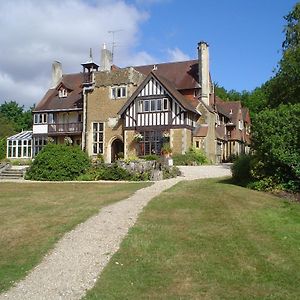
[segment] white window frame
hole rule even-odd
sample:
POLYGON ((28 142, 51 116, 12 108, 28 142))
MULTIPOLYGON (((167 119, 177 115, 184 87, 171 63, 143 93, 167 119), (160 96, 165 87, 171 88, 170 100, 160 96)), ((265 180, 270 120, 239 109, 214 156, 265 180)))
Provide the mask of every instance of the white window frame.
POLYGON ((34 124, 47 124, 48 120, 48 117, 47 113, 35 113, 34 116, 34 124))
POLYGON ((92 151, 93 155, 103 154, 104 152, 104 126, 105 126, 104 122, 92 122, 92 134, 93 138, 92 151), (101 128, 101 123, 102 125, 102 130, 100 130, 101 128), (102 135, 102 139, 101 137, 102 135))
POLYGON ((122 86, 124 85, 120 86, 112 86, 110 90, 111 90, 110 94, 110 98, 113 99, 117 99, 126 98, 127 96, 127 87, 126 85, 122 86))
POLYGON ((169 108, 169 102, 168 98, 158 98, 154 99, 147 99, 139 100, 138 107, 138 112, 143 113, 154 112, 158 112, 167 111, 169 108), (158 109, 158 103, 160 100, 160 109, 158 109), (146 111, 147 106, 148 108, 146 111), (147 102, 147 105, 146 104, 147 102))
POLYGON ((59 98, 66 98, 68 96, 68 92, 67 89, 63 88, 62 87, 59 91, 59 98))

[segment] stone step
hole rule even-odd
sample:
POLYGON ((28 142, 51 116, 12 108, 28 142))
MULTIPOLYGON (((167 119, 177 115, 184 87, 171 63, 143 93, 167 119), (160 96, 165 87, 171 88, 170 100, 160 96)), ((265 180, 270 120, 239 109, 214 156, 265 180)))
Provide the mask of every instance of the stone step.
POLYGON ((24 174, 25 170, 26 169, 22 169, 10 168, 3 170, 0 174, 0 180, 3 179, 23 179, 24 174))
POLYGON ((23 178, 23 176, 4 176, 0 175, 0 180, 22 180, 23 178))

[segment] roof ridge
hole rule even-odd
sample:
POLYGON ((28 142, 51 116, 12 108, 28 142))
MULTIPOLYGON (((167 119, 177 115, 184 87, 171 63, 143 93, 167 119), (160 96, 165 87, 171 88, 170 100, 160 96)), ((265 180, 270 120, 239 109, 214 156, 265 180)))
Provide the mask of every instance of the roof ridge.
POLYGON ((144 67, 156 65, 164 65, 169 64, 184 63, 197 61, 197 59, 191 59, 189 60, 178 61, 168 62, 154 63, 150 64, 140 65, 136 65, 132 66, 133 68, 138 67, 144 67))

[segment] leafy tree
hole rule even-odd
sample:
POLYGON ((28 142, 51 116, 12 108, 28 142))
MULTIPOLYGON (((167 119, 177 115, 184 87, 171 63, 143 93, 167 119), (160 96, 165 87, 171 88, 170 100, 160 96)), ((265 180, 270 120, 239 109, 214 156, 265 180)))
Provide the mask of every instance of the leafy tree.
POLYGON ((285 50, 292 49, 296 49, 299 47, 300 43, 300 27, 299 23, 300 17, 300 2, 298 2, 294 7, 294 9, 287 15, 283 18, 287 21, 287 24, 284 29, 285 35, 285 39, 282 45, 283 49, 285 50))
POLYGON ((22 130, 27 130, 31 129, 32 125, 32 108, 26 111, 24 110, 24 106, 20 106, 17 102, 13 101, 7 102, 5 100, 5 103, 0 105, 0 114, 1 114, 14 125, 13 129, 17 132, 18 132, 22 130))
POLYGON ((300 190, 300 126, 300 104, 294 105, 281 105, 275 109, 267 109, 256 115, 253 121, 253 128, 252 145, 255 155, 253 174, 256 179, 263 180, 267 182, 270 188, 280 184, 284 189, 300 190))
POLYGON ((8 120, 2 115, 0 113, 0 138, 8 137, 9 136, 14 134, 15 133, 14 128, 15 128, 15 124, 12 122, 8 120))
POLYGON ((297 3, 294 8, 285 18, 287 24, 284 29, 285 35, 285 39, 283 43, 283 53, 282 58, 279 63, 279 68, 276 74, 266 85, 268 96, 268 105, 271 107, 276 107, 282 103, 286 104, 289 103, 300 103, 300 3, 297 3))
POLYGON ((243 90, 245 91, 240 92, 233 90, 227 91, 223 86, 219 86, 217 83, 215 86, 215 92, 218 97, 225 101, 241 101, 242 105, 250 109, 251 116, 259 112, 265 108, 268 102, 266 89, 264 85, 261 85, 263 86, 257 88, 250 92, 248 91, 243 90))

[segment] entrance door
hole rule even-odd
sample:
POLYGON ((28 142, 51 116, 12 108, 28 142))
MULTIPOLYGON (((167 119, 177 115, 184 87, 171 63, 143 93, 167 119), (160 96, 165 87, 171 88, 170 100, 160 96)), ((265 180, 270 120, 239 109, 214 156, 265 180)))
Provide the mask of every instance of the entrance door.
POLYGON ((111 147, 111 162, 113 162, 119 158, 123 157, 124 155, 124 143, 119 139, 117 139, 113 141, 111 147))

